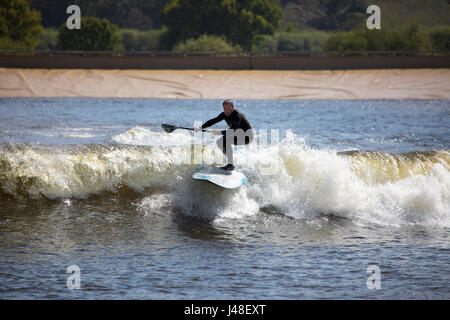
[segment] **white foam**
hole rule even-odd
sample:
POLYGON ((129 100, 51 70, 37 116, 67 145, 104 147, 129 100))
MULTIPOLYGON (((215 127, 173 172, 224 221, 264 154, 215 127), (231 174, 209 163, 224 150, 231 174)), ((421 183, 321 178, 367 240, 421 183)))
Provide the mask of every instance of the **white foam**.
POLYGON ((157 193, 146 197, 139 201, 136 205, 137 209, 145 215, 143 216, 152 215, 157 215, 166 209, 166 210, 172 207, 173 198, 171 194, 163 193, 157 193))
POLYGON ((187 131, 177 130, 169 134, 162 132, 155 132, 148 129, 137 126, 130 129, 123 133, 113 136, 112 140, 116 142, 125 144, 134 145, 159 146, 189 145, 193 142, 193 138, 191 134, 187 131))
MULTIPOLYGON (((23 147, 1 152, 0 172, 2 192, 10 194, 26 193, 30 197, 64 198, 83 197, 105 191, 116 191, 119 186, 126 186, 142 193, 148 188, 165 190, 169 198, 152 197, 147 201, 151 211, 158 211, 160 203, 188 215, 194 215, 211 219, 239 219, 258 214, 261 208, 271 207, 284 214, 297 219, 312 221, 319 216, 340 216, 362 224, 371 223, 396 226, 407 224, 450 226, 450 169, 447 151, 433 157, 440 161, 425 160, 428 155, 422 154, 419 158, 391 161, 388 155, 377 155, 381 160, 359 156, 343 156, 332 150, 322 150, 311 148, 291 132, 287 132, 286 137, 277 145, 262 146, 250 149, 249 154, 238 166, 247 176, 248 182, 237 190, 225 190, 205 182, 192 180, 191 174, 199 166, 191 165, 191 145, 141 147, 127 146, 106 146, 82 147, 73 151, 64 151, 23 147), (272 174, 268 176, 267 165, 272 174)), ((148 143, 152 139, 161 138, 164 143, 172 142, 173 133, 155 133, 145 129, 134 128, 120 137, 133 139, 134 143, 142 139, 148 143)), ((221 153, 215 146, 207 146, 202 153, 206 165, 213 165, 221 153)), ((184 140, 190 134, 180 133, 184 140)))

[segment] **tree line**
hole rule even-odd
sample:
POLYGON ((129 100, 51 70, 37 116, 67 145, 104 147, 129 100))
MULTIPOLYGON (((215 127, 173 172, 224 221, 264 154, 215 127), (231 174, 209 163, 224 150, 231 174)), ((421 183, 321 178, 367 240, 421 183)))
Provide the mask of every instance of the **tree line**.
MULTIPOLYGON (((257 51, 270 53, 280 51, 324 51, 393 50, 450 50, 450 28, 446 26, 429 28, 422 28, 416 23, 411 23, 399 28, 384 27, 380 30, 368 30, 365 26, 365 3, 361 0, 321 0, 324 4, 325 15, 309 19, 307 29, 299 30, 291 23, 282 24, 283 7, 292 2, 285 0, 129 0, 78 0, 76 4, 82 7, 81 30, 69 30, 65 23, 67 18, 66 9, 74 0, 0 0, 0 49, 74 50, 97 51, 107 50, 148 51, 257 51)), ((297 0, 297 6, 308 3, 297 0)))

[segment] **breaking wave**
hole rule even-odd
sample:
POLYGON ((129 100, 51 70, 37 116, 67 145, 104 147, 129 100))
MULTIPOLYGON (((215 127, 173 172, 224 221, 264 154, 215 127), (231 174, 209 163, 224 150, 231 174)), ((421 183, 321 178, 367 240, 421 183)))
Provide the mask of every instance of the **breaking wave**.
POLYGON ((225 190, 210 184, 191 179, 191 174, 196 168, 222 163, 223 156, 213 144, 200 145, 192 144, 189 133, 168 134, 135 128, 131 131, 114 137, 115 142, 126 143, 109 145, 0 145, 0 197, 19 202, 37 198, 57 199, 80 198, 105 192, 120 193, 123 188, 146 194, 139 207, 148 214, 164 209, 181 211, 185 214, 211 218, 240 218, 260 212, 277 213, 297 219, 313 219, 319 216, 340 216, 362 224, 398 225, 409 224, 450 226, 450 152, 446 150, 435 150, 397 154, 389 154, 377 151, 352 151, 342 152, 311 148, 301 139, 290 133, 276 145, 255 146, 243 151, 249 156, 241 157, 236 152, 238 165, 248 178, 248 183, 236 190, 225 190))

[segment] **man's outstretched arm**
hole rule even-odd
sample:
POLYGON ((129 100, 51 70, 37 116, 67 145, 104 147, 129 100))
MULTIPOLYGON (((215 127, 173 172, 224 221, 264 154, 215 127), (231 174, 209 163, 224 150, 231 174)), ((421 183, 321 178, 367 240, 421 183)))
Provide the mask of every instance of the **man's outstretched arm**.
POLYGON ((215 118, 209 120, 202 125, 201 129, 204 129, 209 127, 223 120, 223 113, 220 114, 215 118))

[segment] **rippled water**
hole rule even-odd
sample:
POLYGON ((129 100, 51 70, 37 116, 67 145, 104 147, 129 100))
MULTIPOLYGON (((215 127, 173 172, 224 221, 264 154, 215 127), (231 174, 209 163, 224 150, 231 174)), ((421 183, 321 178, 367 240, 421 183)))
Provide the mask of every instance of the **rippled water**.
MULTIPOLYGON (((279 129, 279 140, 270 145, 247 151, 251 156, 240 164, 250 181, 238 190, 225 190, 189 178, 199 164, 191 163, 193 136, 189 131, 162 132, 160 123, 193 126, 194 120, 206 121, 220 113, 220 100, 66 99, 1 99, 0 138, 0 257, 0 298, 13 299, 375 299, 449 299, 450 158, 450 102, 446 100, 314 101, 295 100, 277 101, 236 101, 237 107, 245 113, 260 137, 264 130, 279 129), (67 267, 77 265, 80 270, 80 289, 69 289, 67 267), (380 289, 368 289, 369 265, 380 269, 380 289), (264 162, 276 168, 275 175, 263 175, 260 164, 264 162)), ((206 165, 216 164, 214 136, 205 135, 203 157, 206 165)))

